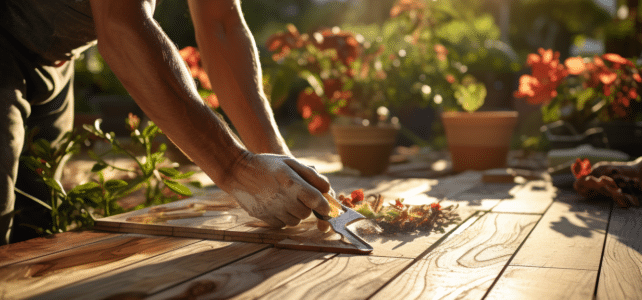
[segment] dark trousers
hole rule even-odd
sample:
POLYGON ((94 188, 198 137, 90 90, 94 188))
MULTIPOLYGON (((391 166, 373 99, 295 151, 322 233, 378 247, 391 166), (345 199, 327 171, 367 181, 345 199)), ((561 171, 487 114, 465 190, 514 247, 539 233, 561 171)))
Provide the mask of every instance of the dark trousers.
POLYGON ((0 245, 25 240, 39 236, 38 232, 25 224, 46 228, 51 228, 51 217, 49 211, 39 204, 21 195, 16 195, 14 186, 48 203, 50 199, 48 188, 39 180, 37 175, 19 162, 19 156, 25 152, 25 133, 28 128, 39 128, 35 139, 45 138, 55 146, 64 133, 72 129, 73 123, 73 60, 59 67, 39 65, 37 59, 25 49, 15 42, 9 34, 0 31, 0 245))

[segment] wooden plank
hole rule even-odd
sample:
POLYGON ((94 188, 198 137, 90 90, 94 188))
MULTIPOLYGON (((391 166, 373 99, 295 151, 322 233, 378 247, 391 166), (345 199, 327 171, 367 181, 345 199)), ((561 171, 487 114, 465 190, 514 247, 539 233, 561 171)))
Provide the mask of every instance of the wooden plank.
MULTIPOLYGON (((96 222, 103 230, 184 237, 277 244, 276 247, 345 253, 358 253, 357 249, 351 244, 341 241, 341 236, 337 234, 323 234, 316 229, 317 219, 312 215, 297 226, 280 229, 266 228, 267 224, 251 217, 235 203, 229 195, 219 191, 204 197, 198 197, 101 219, 96 222)), ((430 204, 439 200, 425 195, 435 186, 439 186, 438 181, 426 179, 408 179, 402 180, 380 177, 374 180, 361 178, 351 181, 351 185, 358 181, 367 182, 370 189, 365 193, 382 194, 390 202, 398 197, 406 198, 408 204, 430 204)), ((427 232, 383 236, 376 234, 368 239, 375 243, 376 255, 400 257, 415 257, 423 252, 441 237, 443 233, 427 232)), ((457 189, 462 189, 461 180, 479 180, 479 174, 467 173, 455 177, 445 190, 451 193, 457 189)), ((458 212, 464 220, 475 211, 462 209, 458 212)), ((457 224, 452 224, 444 229, 444 233, 454 228, 457 224)))
POLYGON ((149 299, 178 299, 189 298, 210 299, 254 299, 290 281, 327 260, 334 255, 333 254, 277 249, 268 249, 224 267, 198 277, 148 298, 149 299))
POLYGON ((485 184, 480 182, 474 186, 442 202, 442 206, 445 205, 455 204, 462 208, 466 208, 481 211, 486 211, 490 210, 503 200, 513 198, 514 192, 524 187, 519 185, 513 184, 498 183, 492 184, 485 184))
POLYGON ((236 242, 208 241, 201 241, 121 268, 104 273, 89 279, 35 298, 48 299, 101 299, 105 298, 120 299, 130 296, 147 296, 196 277, 230 263, 241 258, 269 247, 269 245, 261 244, 252 244, 236 242))
MULTIPOLYGON (((437 242, 445 235, 454 229, 465 220, 475 213, 475 210, 465 209, 459 209, 455 211, 459 214, 460 221, 441 228, 442 231, 432 230, 428 232, 396 233, 365 233, 359 230, 359 226, 365 226, 364 222, 369 221, 361 221, 354 223, 348 227, 355 232, 360 233, 360 236, 370 244, 374 249, 370 255, 386 257, 397 257, 416 258, 437 242)), ((335 233, 324 234, 316 230, 312 230, 305 233, 290 237, 277 243, 275 246, 281 248, 315 251, 328 251, 332 250, 341 253, 358 253, 351 245, 341 239, 341 236, 335 233)))
POLYGON ((0 247, 0 267, 12 264, 18 262, 74 248, 82 245, 86 245, 117 236, 117 234, 93 231, 67 231, 69 232, 60 233, 44 237, 37 238, 18 243, 11 244, 0 247))
POLYGON ((515 192, 514 198, 502 200, 499 204, 492 209, 493 212, 524 213, 543 214, 552 202, 556 194, 557 190, 549 180, 535 180, 526 182, 525 187, 515 192))
POLYGON ((462 298, 481 299, 511 257, 532 229, 539 217, 535 215, 523 215, 487 213, 463 230, 455 232, 442 243, 434 249, 424 258, 416 262, 371 298, 373 299, 457 299, 462 298))
POLYGON ((115 269, 123 267, 159 254, 164 253, 197 242, 197 240, 139 235, 126 235, 104 240, 100 242, 13 264, 0 269, 0 294, 7 298, 23 298, 32 297, 115 269))
POLYGON ((597 295, 597 299, 642 299, 642 239, 634 234, 641 232, 642 226, 642 208, 634 208, 624 209, 617 207, 613 209, 604 253, 602 267, 599 275, 597 295))
POLYGON ((595 285, 597 277, 597 271, 568 269, 509 266, 502 276, 491 290, 485 299, 495 299, 502 300, 506 299, 537 300, 543 299, 550 300, 571 300, 576 299, 580 300, 591 299, 595 290, 595 285))
POLYGON ((593 202, 586 202, 578 195, 574 194, 558 201, 554 202, 539 222, 528 239, 520 249, 510 264, 516 266, 531 266, 593 270, 597 271, 600 264, 610 209, 610 203, 605 201, 593 202))
POLYGON ((391 279, 412 261, 411 259, 378 257, 374 256, 357 256, 342 254, 322 264, 299 277, 287 282, 258 299, 364 299, 391 279))

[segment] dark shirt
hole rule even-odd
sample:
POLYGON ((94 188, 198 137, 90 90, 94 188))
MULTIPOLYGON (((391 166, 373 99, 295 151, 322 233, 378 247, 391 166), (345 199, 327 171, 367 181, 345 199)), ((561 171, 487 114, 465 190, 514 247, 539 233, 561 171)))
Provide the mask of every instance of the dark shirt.
POLYGON ((0 0, 0 26, 4 34, 10 34, 14 40, 22 44, 25 50, 30 52, 38 62, 47 65, 54 65, 60 62, 65 61, 77 56, 96 42, 96 36, 89 0, 0 0))

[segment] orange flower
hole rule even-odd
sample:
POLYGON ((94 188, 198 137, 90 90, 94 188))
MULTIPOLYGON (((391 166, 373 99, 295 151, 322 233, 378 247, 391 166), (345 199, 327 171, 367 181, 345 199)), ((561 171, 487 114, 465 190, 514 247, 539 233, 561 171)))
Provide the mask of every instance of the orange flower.
POLYGON ((357 57, 359 57, 362 51, 361 46, 355 37, 353 33, 341 30, 337 28, 325 29, 319 32, 314 33, 315 38, 312 42, 319 50, 324 51, 329 49, 333 49, 336 51, 338 58, 345 66, 349 67, 351 63, 355 61, 357 57))
POLYGON ((330 126, 331 119, 329 114, 324 112, 324 113, 313 115, 308 125, 308 131, 313 135, 319 135, 325 133, 329 128, 329 124, 330 126))
POLYGON ((289 54, 291 49, 295 49, 303 47, 307 41, 304 36, 300 35, 300 34, 295 26, 291 24, 287 24, 287 32, 281 32, 274 34, 268 38, 266 42, 266 46, 268 50, 274 52, 279 51, 273 55, 273 60, 277 61, 289 54))
POLYGON ((602 55, 602 58, 613 63, 618 64, 630 66, 634 66, 634 64, 629 60, 625 58, 624 58, 618 54, 612 53, 607 53, 602 55))
POLYGON ((532 75, 521 75, 519 83, 519 89, 513 94, 517 98, 527 98, 527 101, 532 104, 539 104, 546 103, 557 96, 557 88, 564 78, 568 75, 568 71, 559 61, 559 52, 554 52, 551 50, 545 50, 542 48, 538 49, 539 54, 528 54, 527 63, 532 69, 532 75))
POLYGON ((586 70, 586 66, 582 58, 580 57, 573 57, 566 59, 566 60, 564 64, 565 65, 567 69, 569 74, 574 75, 578 75, 585 71, 586 70))
POLYGON ((217 97, 215 94, 211 94, 205 98, 205 103, 211 108, 218 108, 220 105, 217 97))

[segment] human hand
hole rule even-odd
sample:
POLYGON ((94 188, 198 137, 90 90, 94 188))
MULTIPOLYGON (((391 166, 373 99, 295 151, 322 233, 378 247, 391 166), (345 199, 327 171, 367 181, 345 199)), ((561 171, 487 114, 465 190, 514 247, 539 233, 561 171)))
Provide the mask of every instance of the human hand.
POLYGON ((312 209, 323 215, 329 215, 331 206, 321 193, 331 192, 330 184, 327 179, 315 170, 302 164, 295 159, 288 156, 269 154, 254 154, 247 152, 232 168, 224 181, 217 184, 236 199, 240 206, 252 216, 260 219, 272 226, 281 228, 286 225, 295 226, 299 224, 301 220, 310 216, 312 209))
POLYGON ((637 196, 642 190, 642 156, 636 160, 631 162, 600 162, 591 167, 590 162, 586 161, 577 160, 572 169, 577 178, 574 184, 575 190, 581 195, 588 198, 607 197, 615 201, 620 207, 639 206, 640 202, 637 196))

